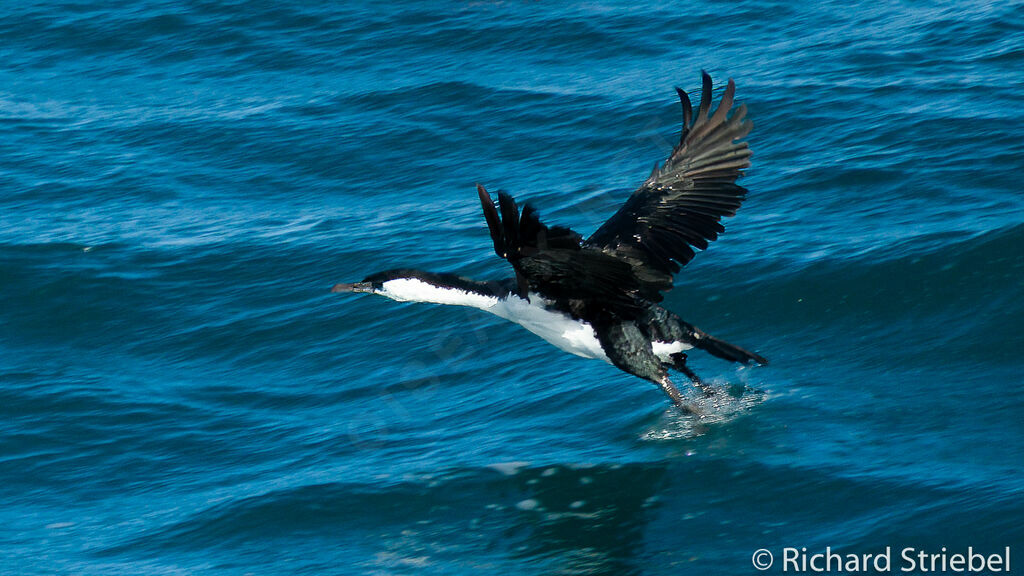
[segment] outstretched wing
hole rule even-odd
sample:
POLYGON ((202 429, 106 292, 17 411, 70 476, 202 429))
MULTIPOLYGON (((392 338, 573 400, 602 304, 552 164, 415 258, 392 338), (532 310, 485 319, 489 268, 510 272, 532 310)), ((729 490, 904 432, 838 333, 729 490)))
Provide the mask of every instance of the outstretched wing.
POLYGON ((710 116, 712 81, 707 72, 702 72, 702 93, 698 114, 693 118, 691 103, 686 93, 677 87, 683 111, 681 140, 662 167, 657 166, 640 188, 583 245, 630 261, 651 273, 675 274, 695 256, 695 248, 703 250, 725 230, 720 221, 724 217, 733 216, 745 197, 747 190, 735 183, 750 163, 751 152, 746 142, 737 142, 749 133, 753 124, 745 119, 746 105, 732 109, 735 89, 734 82, 730 79, 715 112, 710 116))
POLYGON ((529 203, 524 206, 521 213, 514 199, 504 192, 499 192, 500 215, 488 193, 482 185, 477 184, 477 189, 488 225, 496 253, 502 258, 512 261, 532 256, 546 250, 564 250, 579 251, 582 238, 579 234, 566 227, 557 226, 549 227, 540 222, 538 213, 529 203))
MULTIPOLYGON (((496 254, 511 263, 516 272, 517 293, 525 299, 530 291, 538 292, 551 299, 591 300, 605 303, 613 308, 632 309, 636 307, 638 296, 645 299, 660 298, 658 292, 638 280, 633 264, 613 254, 580 246, 582 237, 571 229, 559 226, 548 226, 540 222, 537 211, 527 203, 520 211, 513 197, 500 191, 498 208, 485 189, 478 184, 477 188, 496 254)), ((662 285, 657 289, 667 289, 662 285)))

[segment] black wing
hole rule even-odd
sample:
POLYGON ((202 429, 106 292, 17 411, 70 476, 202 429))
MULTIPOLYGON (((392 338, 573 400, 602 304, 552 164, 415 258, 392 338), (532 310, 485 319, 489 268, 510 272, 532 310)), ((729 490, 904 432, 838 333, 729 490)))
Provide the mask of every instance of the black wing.
POLYGON ((652 288, 638 279, 633 264, 613 254, 581 246, 582 237, 571 229, 559 226, 548 226, 540 222, 538 212, 527 203, 520 212, 514 198, 500 191, 498 208, 482 185, 477 188, 496 254, 511 263, 516 272, 517 294, 525 298, 531 290, 549 299, 565 300, 596 301, 620 310, 637 310, 637 297, 645 299, 661 299, 658 291, 672 286, 660 284, 652 288))
POLYGON ((564 250, 579 251, 582 238, 579 234, 566 227, 557 226, 549 227, 540 222, 538 213, 531 205, 526 204, 521 213, 514 199, 504 192, 499 192, 500 215, 488 193, 483 186, 478 184, 477 189, 489 228, 496 253, 504 259, 512 261, 532 256, 546 250, 564 250))
POLYGON ((656 166, 651 175, 615 214, 582 244, 586 248, 594 248, 630 261, 650 274, 674 274, 695 256, 694 248, 704 249, 725 230, 720 221, 723 217, 733 216, 748 191, 735 183, 750 163, 751 152, 746 142, 737 142, 749 133, 753 124, 744 118, 747 109, 744 104, 732 111, 735 86, 731 78, 714 113, 709 116, 712 86, 711 77, 704 71, 701 101, 696 118, 692 119, 692 106, 686 93, 677 87, 683 110, 681 140, 662 167, 656 166))

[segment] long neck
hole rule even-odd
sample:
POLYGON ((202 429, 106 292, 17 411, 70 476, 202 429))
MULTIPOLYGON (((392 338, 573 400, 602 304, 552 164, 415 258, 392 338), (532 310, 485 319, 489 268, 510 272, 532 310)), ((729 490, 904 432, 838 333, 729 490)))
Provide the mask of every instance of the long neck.
POLYGON ((414 275, 395 278, 382 282, 377 293, 397 301, 424 302, 440 304, 468 306, 486 310, 497 304, 500 298, 506 295, 509 290, 506 282, 480 282, 450 274, 441 274, 418 272, 414 275))

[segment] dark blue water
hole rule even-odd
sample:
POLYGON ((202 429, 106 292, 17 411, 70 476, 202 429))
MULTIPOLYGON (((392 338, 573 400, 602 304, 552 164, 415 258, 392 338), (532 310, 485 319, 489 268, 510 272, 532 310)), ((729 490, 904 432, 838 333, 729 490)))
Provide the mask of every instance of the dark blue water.
POLYGON ((70 1, 8 3, 0 26, 0 573, 28 574, 754 574, 750 556, 761 547, 775 553, 777 574, 785 547, 864 553, 899 550, 1013 552, 1013 572, 1024 570, 1024 288, 1024 6, 1016 2, 819 3, 580 4, 400 2, 369 8, 269 2, 140 2, 120 8, 70 1), (699 423, 676 414, 658 389, 604 364, 563 354, 520 328, 479 312, 328 293, 330 285, 398 266, 486 277, 508 276, 509 266, 494 256, 473 187, 476 181, 533 202, 547 220, 590 234, 624 200, 676 138, 679 116, 673 85, 695 91, 703 67, 721 84, 732 76, 755 124, 749 199, 721 239, 685 269, 666 304, 702 329, 770 357, 768 367, 741 369, 694 353, 694 369, 740 396, 699 423))

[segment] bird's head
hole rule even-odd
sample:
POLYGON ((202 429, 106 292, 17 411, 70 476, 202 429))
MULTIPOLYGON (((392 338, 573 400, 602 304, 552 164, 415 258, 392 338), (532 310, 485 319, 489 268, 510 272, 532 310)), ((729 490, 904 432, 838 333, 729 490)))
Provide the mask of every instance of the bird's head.
POLYGON ((427 273, 421 271, 405 269, 396 269, 376 273, 368 276, 363 281, 352 283, 340 283, 333 286, 331 291, 335 293, 369 293, 390 296, 388 288, 396 286, 412 281, 421 281, 421 277, 427 273))
POLYGON ((383 288, 379 285, 375 287, 373 283, 369 281, 360 281, 362 282, 348 283, 340 283, 336 284, 332 287, 331 292, 336 293, 372 293, 383 288))

